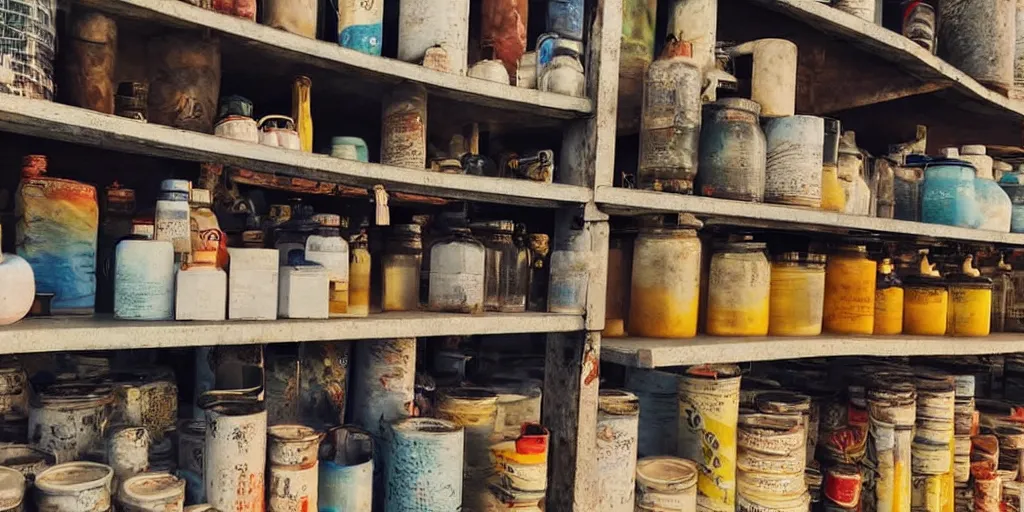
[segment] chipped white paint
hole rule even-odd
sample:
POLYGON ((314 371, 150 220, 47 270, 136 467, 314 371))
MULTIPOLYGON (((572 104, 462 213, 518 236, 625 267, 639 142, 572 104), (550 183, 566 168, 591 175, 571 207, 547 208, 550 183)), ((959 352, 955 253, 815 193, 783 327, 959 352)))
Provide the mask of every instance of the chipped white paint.
POLYGON ((255 401, 218 400, 216 392, 209 392, 200 399, 205 412, 207 427, 205 432, 204 469, 203 473, 205 489, 208 502, 219 510, 237 512, 263 512, 265 496, 264 476, 267 446, 267 414, 263 404, 255 401))
POLYGON ((30 407, 28 424, 29 440, 34 446, 54 454, 58 462, 68 462, 82 459, 93 447, 100 447, 103 440, 103 433, 107 424, 113 399, 111 388, 103 386, 70 385, 54 385, 37 393, 30 407))
POLYGON ((151 439, 146 427, 121 427, 113 430, 108 434, 106 444, 106 456, 108 465, 113 469, 115 476, 115 489, 129 478, 149 470, 149 451, 151 443, 151 439))
POLYGON ((398 44, 397 56, 399 60, 418 63, 422 61, 428 49, 437 46, 442 47, 447 55, 449 72, 458 75, 465 75, 467 71, 470 0, 401 0, 399 7, 398 44))
POLYGON ((318 502, 318 450, 323 434, 309 427, 298 425, 274 425, 268 429, 268 465, 269 477, 267 512, 285 512, 308 511, 316 507, 318 502))
POLYGON ((212 321, 225 320, 226 316, 227 284, 227 274, 223 270, 211 268, 198 268, 182 270, 177 273, 176 283, 175 320, 207 320, 212 321))
POLYGON ((167 473, 145 473, 132 477, 124 482, 119 493, 120 512, 179 512, 183 510, 185 495, 185 480, 167 473))
POLYGON ((597 422, 597 488, 599 508, 602 512, 632 512, 634 508, 635 467, 637 458, 638 422, 639 404, 636 396, 629 392, 616 390, 601 390, 599 398, 597 422))
POLYGON ((230 267, 228 275, 228 318, 232 320, 275 320, 277 316, 279 283, 278 266, 279 254, 276 249, 228 248, 230 267))

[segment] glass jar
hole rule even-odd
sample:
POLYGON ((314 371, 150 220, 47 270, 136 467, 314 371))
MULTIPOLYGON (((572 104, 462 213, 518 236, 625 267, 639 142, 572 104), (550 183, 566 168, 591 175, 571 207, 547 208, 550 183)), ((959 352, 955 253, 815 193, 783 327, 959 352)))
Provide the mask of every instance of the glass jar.
POLYGON ((348 219, 335 214, 315 214, 311 220, 316 223, 316 229, 305 239, 305 259, 310 262, 318 263, 327 269, 330 281, 329 302, 329 313, 333 316, 340 316, 349 314, 349 243, 341 236, 341 229, 348 227, 348 219))
MULTIPOLYGON (((904 302, 904 321, 903 330, 904 334, 921 335, 933 335, 940 336, 946 334, 949 299, 949 295, 946 282, 940 276, 924 273, 904 278, 905 297, 904 302)), ((922 257, 922 266, 928 266, 926 255, 922 257)))
POLYGON ((822 254, 793 252, 785 252, 775 256, 771 266, 770 283, 770 302, 769 335, 788 336, 814 336, 821 333, 822 323, 822 312, 824 296, 826 255, 822 254))
POLYGON ((548 312, 566 314, 585 314, 586 299, 592 253, 590 249, 589 238, 583 230, 570 228, 566 233, 564 239, 556 240, 556 248, 551 255, 547 305, 548 312))
POLYGON ((696 336, 698 319, 701 267, 701 242, 697 236, 697 230, 703 225, 691 215, 684 215, 668 225, 658 225, 641 228, 634 242, 630 283, 627 330, 634 336, 669 338, 687 338, 696 336))
POLYGON ((470 226, 473 233, 483 244, 485 249, 484 298, 484 308, 488 311, 520 312, 525 310, 525 296, 514 297, 511 288, 516 279, 518 250, 512 239, 514 225, 512 221, 495 221, 474 223, 470 226))
POLYGON ((1007 194, 1011 201, 1012 206, 1011 221, 1011 232, 1016 233, 1024 233, 1024 164, 1017 169, 1011 172, 1004 173, 999 180, 999 185, 1007 194))
POLYGON ((161 182, 161 190, 156 204, 155 217, 155 240, 170 240, 174 246, 176 261, 184 261, 186 255, 191 254, 190 213, 190 207, 188 202, 190 198, 191 183, 186 180, 167 179, 161 182))
POLYGON ((903 329, 903 311, 904 293, 902 282, 895 272, 891 258, 884 258, 879 262, 877 271, 874 313, 874 324, 873 335, 891 335, 900 334, 903 329))
POLYGON ((892 161, 885 157, 880 157, 873 160, 872 188, 875 192, 875 209, 874 216, 881 218, 894 218, 895 214, 895 170, 896 164, 892 161))
POLYGON ((760 104, 744 98, 725 98, 704 106, 698 155, 699 161, 697 178, 700 195, 744 201, 762 202, 764 197, 766 166, 766 138, 759 125, 760 104))
POLYGON ((823 308, 823 329, 836 334, 872 334, 874 323, 875 276, 877 264, 868 258, 866 246, 860 245, 845 245, 839 247, 829 258, 826 266, 825 289, 823 308))
POLYGON ((971 228, 978 228, 981 224, 981 216, 975 193, 975 168, 970 164, 960 160, 919 158, 907 162, 924 168, 924 178, 921 188, 920 205, 921 213, 920 220, 927 223, 948 225, 971 228))
POLYGON ((484 284, 485 250, 484 245, 475 239, 462 219, 450 221, 446 229, 447 235, 435 241, 430 250, 430 269, 428 293, 428 308, 434 311, 465 313, 478 313, 484 310, 484 284))
POLYGON ((846 201, 843 189, 840 185, 838 175, 838 153, 841 125, 839 120, 825 117, 825 131, 823 151, 822 188, 822 209, 828 211, 842 212, 845 208, 846 201))
POLYGON ((605 324, 602 333, 603 337, 621 337, 626 335, 625 320, 629 316, 630 289, 635 231, 627 229, 613 229, 611 235, 609 244, 608 263, 608 271, 606 289, 605 324))
POLYGON ((1004 232, 1010 232, 1013 206, 1011 200, 1006 191, 995 182, 993 172, 994 163, 992 157, 986 154, 986 147, 982 145, 965 145, 960 148, 960 159, 971 163, 975 166, 976 172, 974 185, 976 201, 978 205, 982 219, 979 228, 989 230, 1004 232))
POLYGON ((371 284, 371 255, 368 249, 368 236, 365 228, 361 228, 359 232, 350 238, 350 248, 351 256, 349 268, 349 285, 348 316, 364 317, 369 315, 371 284))
POLYGON ((384 311, 412 311, 419 309, 420 285, 420 272, 422 261, 422 248, 421 227, 418 223, 392 226, 383 258, 383 298, 382 303, 384 311))
POLYGON ((706 334, 720 336, 762 336, 768 334, 769 324, 770 290, 771 267, 765 254, 766 244, 749 241, 749 237, 741 241, 731 241, 721 244, 712 255, 708 279, 706 334))
POLYGON ((427 158, 426 140, 427 124, 427 107, 426 90, 422 85, 411 83, 404 83, 397 86, 384 103, 380 164, 422 170, 426 168, 427 158))
POLYGON ((513 304, 518 304, 522 303, 522 308, 517 311, 525 311, 529 297, 532 260, 528 244, 525 224, 519 223, 515 225, 513 237, 513 241, 516 247, 517 253, 515 263, 516 270, 513 275, 513 279, 510 285, 510 292, 513 304))
POLYGON ((865 169, 864 156, 856 145, 855 132, 849 130, 844 132, 840 140, 838 152, 838 177, 839 183, 844 192, 845 204, 843 212, 849 214, 867 216, 872 215, 872 193, 865 178, 865 169))
POLYGON ((528 311, 547 312, 547 301, 549 278, 550 237, 546 234, 533 233, 527 236, 528 247, 530 254, 530 279, 528 299, 528 311))
POLYGON ((1012 303, 1014 295, 1014 286, 1012 278, 1012 266, 1006 264, 1002 254, 997 267, 982 268, 983 275, 990 278, 993 284, 992 292, 991 327, 992 332, 1005 332, 1008 306, 1012 303))
POLYGON ((963 272, 949 276, 947 280, 949 284, 949 302, 946 331, 947 335, 974 337, 987 336, 991 332, 992 280, 987 277, 980 276, 976 270, 971 267, 971 256, 963 263, 963 272))

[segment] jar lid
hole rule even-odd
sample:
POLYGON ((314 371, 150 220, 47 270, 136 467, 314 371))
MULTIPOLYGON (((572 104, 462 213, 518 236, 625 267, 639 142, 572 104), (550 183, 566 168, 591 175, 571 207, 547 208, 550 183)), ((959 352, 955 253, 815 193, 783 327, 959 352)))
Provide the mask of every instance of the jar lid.
POLYGON ((667 494, 675 494, 693 487, 697 484, 698 472, 696 463, 690 460, 671 456, 653 456, 639 459, 636 464, 636 482, 639 488, 661 491, 667 494))
POLYGON ((315 222, 320 226, 325 227, 341 227, 341 215, 325 213, 321 213, 319 214, 314 214, 310 219, 315 222))
POLYGON ((616 389, 599 389, 598 405, 599 411, 605 413, 614 415, 635 416, 639 411, 639 400, 636 395, 628 391, 616 389))
POLYGON ((160 190, 164 192, 181 192, 188 193, 191 189, 191 182, 187 180, 173 179, 166 179, 161 182, 160 190))
POLYGON ((204 189, 196 188, 192 189, 190 197, 190 202, 201 205, 209 206, 212 205, 212 195, 210 190, 204 189))
POLYGON ((392 225, 391 230, 392 235, 404 237, 409 237, 420 236, 422 232, 422 227, 418 224, 395 224, 397 225, 392 225))
POLYGON ((804 263, 815 264, 824 264, 827 260, 827 255, 819 253, 808 253, 792 251, 777 254, 774 258, 775 261, 784 262, 804 263))
POLYGON ((168 473, 151 472, 138 474, 129 478, 123 482, 120 495, 122 500, 126 501, 130 504, 141 504, 156 501, 171 500, 184 495, 186 484, 184 480, 168 473))
POLYGON ((742 374, 739 366, 734 364, 703 364, 686 368, 686 375, 690 377, 718 379, 716 378, 729 378, 738 377, 742 374))
POLYGON ((992 287, 993 283, 990 278, 982 276, 972 276, 961 273, 947 275, 946 280, 952 286, 956 286, 962 288, 971 288, 988 289, 992 287))
POLYGON ((718 100, 711 104, 720 108, 729 108, 747 111, 760 116, 761 108, 760 104, 755 101, 744 98, 733 97, 729 97, 718 100))
POLYGON ((499 220, 495 221, 475 222, 470 224, 471 231, 492 232, 500 234, 511 234, 514 230, 514 225, 513 221, 507 220, 499 220))
POLYGON ((748 236, 745 236, 738 240, 728 240, 716 242, 716 250, 720 252, 758 252, 763 251, 767 248, 767 243, 752 241, 752 237, 748 236))
POLYGON ((986 146, 979 144, 975 144, 971 145, 965 145, 961 146, 959 150, 961 155, 986 155, 986 146))

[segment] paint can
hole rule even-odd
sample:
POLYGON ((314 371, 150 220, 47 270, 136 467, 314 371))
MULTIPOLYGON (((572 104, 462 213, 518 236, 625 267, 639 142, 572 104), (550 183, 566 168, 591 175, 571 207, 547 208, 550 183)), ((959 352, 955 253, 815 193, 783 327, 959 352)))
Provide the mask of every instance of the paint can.
POLYGON ((830 502, 844 509, 857 510, 860 504, 863 479, 860 469, 856 466, 848 464, 838 464, 831 467, 826 471, 824 485, 824 496, 830 502))
POLYGON ((398 44, 397 59, 408 62, 419 63, 423 61, 428 50, 439 46, 447 56, 447 71, 457 75, 466 75, 467 69, 470 10, 470 0, 401 0, 399 8, 398 44))
POLYGON ((353 426, 340 426, 329 430, 321 444, 319 456, 318 506, 319 512, 371 512, 373 500, 373 465, 374 441, 372 435, 366 431, 353 426))
POLYGON ((120 488, 120 484, 135 475, 149 470, 149 452, 151 441, 149 433, 145 427, 132 427, 122 426, 114 429, 107 435, 106 446, 106 461, 113 470, 115 475, 113 487, 116 490, 120 488))
POLYGON ((988 87, 995 89, 1006 95, 1014 82, 1014 52, 1016 33, 1015 29, 1016 11, 1015 2, 996 0, 975 1, 955 0, 943 0, 938 3, 938 56, 988 87))
POLYGON ((490 453, 496 467, 496 479, 492 484, 491 489, 504 503, 518 506, 537 505, 543 499, 547 486, 547 464, 549 432, 546 428, 536 423, 529 423, 521 426, 521 430, 517 439, 498 443, 490 446, 490 453))
POLYGON ((91 462, 69 462, 56 465, 38 474, 35 481, 35 502, 38 510, 59 512, 70 511, 110 511, 112 506, 111 487, 114 472, 109 466, 91 462))
POLYGON ((934 53, 935 47, 936 14, 933 6, 926 2, 918 0, 908 0, 902 3, 902 34, 909 39, 929 51, 934 53))
POLYGON ((821 207, 822 157, 824 138, 824 121, 822 117, 803 115, 785 116, 764 120, 764 131, 766 139, 767 151, 764 201, 770 203, 783 204, 816 208, 821 207))
POLYGON ((185 498, 185 481, 173 475, 166 473, 142 473, 125 480, 120 489, 118 496, 121 512, 178 512, 183 510, 185 498))
POLYGON ((54 454, 58 462, 79 460, 91 450, 100 446, 110 413, 113 397, 110 386, 74 383, 53 385, 39 392, 33 397, 29 413, 29 440, 35 447, 54 454))
POLYGON ((414 395, 416 348, 416 338, 397 338, 385 340, 369 340, 355 344, 355 365, 352 377, 351 410, 353 414, 352 420, 354 424, 368 431, 379 439, 386 430, 388 423, 410 416, 414 395))
POLYGON ((267 415, 264 404, 254 399, 234 396, 229 392, 209 391, 200 398, 200 406, 205 412, 206 420, 203 475, 205 492, 209 503, 220 510, 239 512, 264 512, 264 471, 266 463, 267 439, 267 415))
POLYGON ((55 464, 55 458, 52 454, 26 444, 5 444, 0 446, 0 466, 14 469, 22 473, 30 484, 34 481, 37 475, 55 464))
POLYGON ((26 493, 26 478, 21 472, 15 469, 4 467, 0 467, 0 511, 5 512, 21 512, 25 509, 23 503, 26 493))
POLYGON ((680 376, 676 374, 663 371, 634 368, 626 368, 625 388, 637 396, 640 408, 639 419, 638 454, 643 457, 678 453, 677 439, 679 428, 679 404, 678 393, 680 376))
POLYGON ((451 511, 460 510, 462 506, 462 494, 464 447, 464 433, 461 427, 449 421, 427 418, 410 418, 392 422, 388 437, 385 512, 402 512, 410 510, 451 511))
POLYGON ((338 6, 338 42, 341 46, 371 55, 380 56, 383 42, 383 30, 382 32, 384 2, 367 2, 359 0, 341 0, 338 6))
POLYGON ((312 428, 300 425, 275 425, 268 428, 268 461, 269 483, 267 512, 291 512, 309 510, 318 503, 318 447, 324 435, 312 428))
POLYGON ((727 49, 728 57, 733 58, 749 55, 753 58, 752 78, 750 83, 751 99, 760 106, 759 113, 761 117, 782 117, 793 116, 795 112, 797 57, 797 47, 793 42, 783 39, 768 38, 749 41, 727 49))
POLYGON ((490 458, 490 448, 494 434, 497 414, 497 394, 484 388, 467 388, 450 389, 441 392, 436 408, 437 417, 451 422, 463 428, 465 441, 464 460, 463 505, 470 509, 481 508, 485 506, 487 494, 487 483, 494 471, 493 463, 490 458))
POLYGON ((172 472, 177 469, 175 447, 172 437, 176 437, 176 429, 172 429, 165 432, 161 440, 152 442, 149 449, 149 472, 172 472))
POLYGON ((736 506, 736 463, 737 451, 736 442, 739 407, 740 369, 735 365, 702 365, 688 368, 680 381, 679 390, 680 411, 678 443, 680 456, 696 461, 701 470, 698 476, 698 506, 706 512, 732 512, 736 506))
POLYGON ((696 488, 698 471, 696 463, 690 460, 669 456, 642 457, 636 464, 636 489, 635 510, 645 512, 696 512, 697 492, 696 488))
POLYGON ((634 504, 639 417, 639 401, 636 395, 626 391, 604 389, 599 392, 596 436, 597 450, 597 501, 599 510, 610 512, 624 512, 633 510, 634 504))
POLYGON ((542 392, 540 387, 532 385, 524 384, 522 385, 499 386, 490 388, 497 396, 497 406, 495 424, 495 433, 505 440, 515 439, 520 433, 522 426, 527 423, 540 423, 542 392))

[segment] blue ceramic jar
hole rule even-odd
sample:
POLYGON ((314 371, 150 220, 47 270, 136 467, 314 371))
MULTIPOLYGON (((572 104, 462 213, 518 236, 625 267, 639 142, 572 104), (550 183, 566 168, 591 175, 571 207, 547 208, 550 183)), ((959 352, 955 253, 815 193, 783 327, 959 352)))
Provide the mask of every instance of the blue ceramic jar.
POLYGON ((911 160, 908 156, 908 166, 918 166, 924 168, 924 177, 921 193, 921 214, 920 218, 922 222, 972 228, 978 228, 982 221, 975 188, 975 167, 969 163, 961 160, 940 158, 932 159, 925 157, 911 160))

